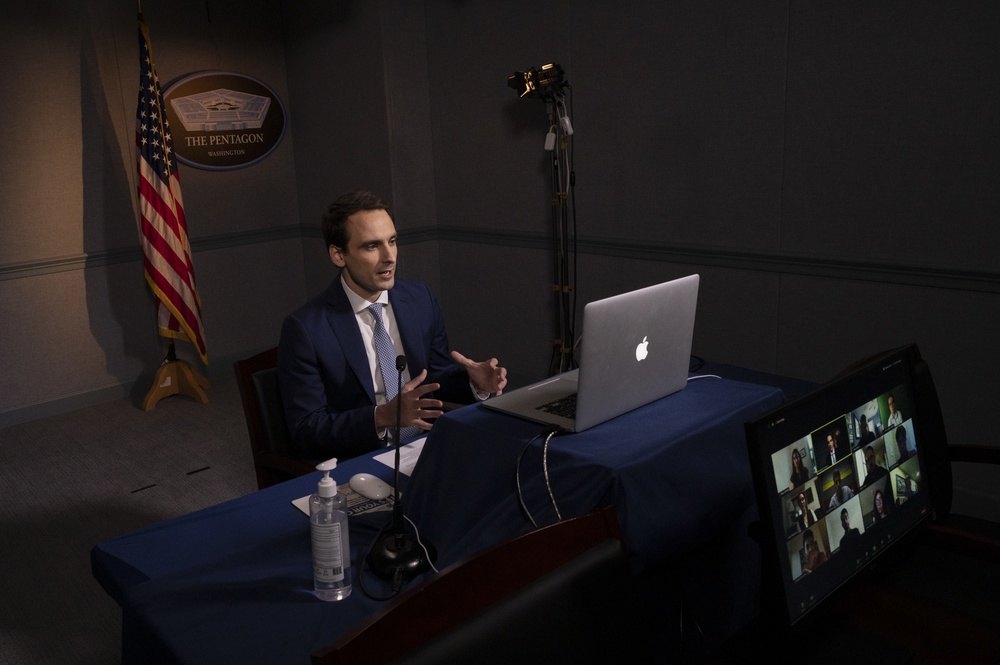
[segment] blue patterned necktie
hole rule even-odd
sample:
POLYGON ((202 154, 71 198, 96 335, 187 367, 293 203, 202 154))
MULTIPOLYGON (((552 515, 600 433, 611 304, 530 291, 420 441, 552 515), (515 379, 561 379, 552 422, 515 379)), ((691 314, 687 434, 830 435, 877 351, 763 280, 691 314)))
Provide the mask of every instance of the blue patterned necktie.
MULTIPOLYGON (((384 324, 382 313, 383 307, 382 303, 374 303, 367 307, 374 320, 374 343, 377 354, 379 368, 383 381, 387 403, 396 397, 398 390, 398 376, 395 369, 397 355, 392 341, 384 324)), ((420 434, 422 430, 416 427, 402 427, 400 431, 400 440, 404 442, 420 434)), ((394 427, 389 429, 394 433, 394 427)))

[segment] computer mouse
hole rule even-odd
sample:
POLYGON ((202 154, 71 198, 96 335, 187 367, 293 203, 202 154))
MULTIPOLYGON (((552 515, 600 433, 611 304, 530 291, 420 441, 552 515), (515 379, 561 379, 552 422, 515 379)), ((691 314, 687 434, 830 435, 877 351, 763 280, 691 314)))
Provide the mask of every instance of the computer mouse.
POLYGON ((350 478, 349 485, 353 491, 369 499, 376 500, 386 499, 392 492, 392 487, 377 477, 373 475, 365 473, 359 473, 350 478))

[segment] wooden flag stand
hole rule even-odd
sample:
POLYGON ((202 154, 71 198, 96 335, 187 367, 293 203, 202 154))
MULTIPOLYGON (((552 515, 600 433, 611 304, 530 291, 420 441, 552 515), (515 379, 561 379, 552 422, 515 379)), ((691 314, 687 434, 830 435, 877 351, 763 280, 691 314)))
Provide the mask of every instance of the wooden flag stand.
POLYGON ((142 404, 144 411, 151 411, 159 400, 173 395, 180 394, 191 398, 202 404, 208 404, 208 398, 203 389, 210 388, 210 381, 194 370, 188 362, 176 358, 174 345, 171 341, 167 357, 157 370, 152 387, 146 395, 142 404))
MULTIPOLYGON (((139 1, 138 8, 140 94, 137 105, 137 118, 145 118, 136 123, 138 218, 146 281, 158 301, 156 318, 161 337, 187 339, 197 346, 201 360, 207 364, 201 318, 201 304, 196 289, 185 215, 181 198, 176 156, 158 79, 153 64, 151 44, 139 1)), ((210 383, 191 368, 190 364, 177 359, 171 340, 167 357, 157 370, 153 386, 142 401, 144 411, 151 411, 160 399, 177 394, 185 395, 203 404, 209 403, 204 390, 210 383)))

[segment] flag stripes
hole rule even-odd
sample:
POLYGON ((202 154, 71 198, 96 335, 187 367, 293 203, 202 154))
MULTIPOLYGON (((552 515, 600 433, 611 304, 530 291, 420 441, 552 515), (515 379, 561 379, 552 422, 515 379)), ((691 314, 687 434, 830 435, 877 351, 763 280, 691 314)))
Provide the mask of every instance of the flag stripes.
POLYGON ((136 115, 137 187, 140 218, 140 237, 143 250, 146 280, 157 299, 157 322, 160 336, 186 340, 195 346, 202 361, 207 363, 207 351, 201 315, 201 302, 197 291, 177 168, 166 111, 153 64, 147 29, 140 14, 138 22, 140 55, 140 80, 136 115))

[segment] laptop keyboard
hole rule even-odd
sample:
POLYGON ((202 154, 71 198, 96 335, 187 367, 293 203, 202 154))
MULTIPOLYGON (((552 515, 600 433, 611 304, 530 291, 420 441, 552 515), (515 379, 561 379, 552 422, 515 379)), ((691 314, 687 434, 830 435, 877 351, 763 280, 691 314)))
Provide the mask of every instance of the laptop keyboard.
POLYGON ((575 419, 577 400, 577 394, 575 393, 567 396, 539 406, 535 409, 569 419, 575 419))

